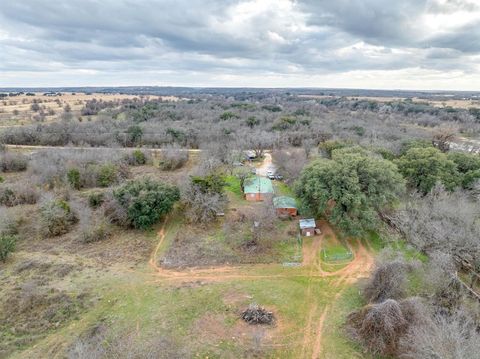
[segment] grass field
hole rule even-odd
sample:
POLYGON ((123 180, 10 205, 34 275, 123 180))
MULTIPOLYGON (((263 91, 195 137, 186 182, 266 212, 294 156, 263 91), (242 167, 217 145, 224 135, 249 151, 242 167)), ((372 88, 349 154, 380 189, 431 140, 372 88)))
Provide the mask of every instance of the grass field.
MULTIPOLYGON (((286 267, 279 264, 237 266, 233 267, 192 269, 178 272, 152 268, 146 260, 135 265, 116 264, 102 270, 83 270, 57 284, 76 292, 86 291, 91 293, 91 302, 81 313, 57 330, 52 330, 32 345, 23 346, 12 357, 17 358, 45 357, 62 358, 65 352, 82 334, 101 324, 109 328, 113 336, 119 333, 133 333, 133 337, 140 341, 153 335, 163 338, 171 350, 186 350, 185 357, 212 358, 232 358, 256 356, 268 358, 313 358, 315 354, 320 358, 349 358, 360 355, 359 349, 345 335, 342 328, 346 313, 361 304, 357 289, 335 273, 324 276, 316 273, 314 266, 286 267), (239 312, 252 303, 257 303, 274 312, 277 319, 275 326, 249 326, 239 319, 239 312)), ((172 218, 168 223, 155 256, 160 256, 171 245, 176 233, 183 225, 180 220, 172 218)), ((150 243, 154 248, 157 244, 150 233, 146 233, 144 243, 150 243)), ((367 273, 355 270, 355 276, 367 273)), ((28 251, 22 251, 21 256, 29 256, 28 251)))
MULTIPOLYGON (((99 101, 113 101, 131 99, 138 97, 133 95, 91 93, 93 94, 75 93, 63 93, 62 96, 44 96, 43 93, 36 93, 35 96, 30 96, 22 95, 0 99, 0 127, 28 125, 39 121, 36 117, 42 111, 45 116, 42 122, 54 122, 60 119, 64 111, 69 106, 72 119, 77 119, 81 117, 85 120, 95 120, 97 116, 82 116, 81 111, 87 101, 95 99, 99 101), (35 111, 31 108, 34 102, 38 103, 40 109, 35 111)), ((164 97, 156 96, 148 96, 153 99, 160 98, 169 101, 177 101, 178 98, 171 96, 164 97)))
MULTIPOLYGON (((443 108, 443 107, 462 108, 466 109, 471 108, 480 107, 480 101, 476 100, 449 99, 445 100, 428 100, 414 97, 410 100, 417 103, 428 103, 433 106, 443 108)), ((384 103, 394 101, 399 101, 404 100, 407 98, 397 97, 383 97, 361 96, 348 96, 345 98, 351 99, 366 100, 379 102, 384 103)), ((331 98, 331 96, 325 95, 299 95, 299 97, 308 98, 331 98)))

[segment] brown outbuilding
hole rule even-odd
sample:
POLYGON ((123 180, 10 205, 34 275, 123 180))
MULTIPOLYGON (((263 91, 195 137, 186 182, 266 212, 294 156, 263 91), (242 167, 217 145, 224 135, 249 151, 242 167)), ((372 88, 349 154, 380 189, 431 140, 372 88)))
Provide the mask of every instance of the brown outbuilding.
POLYGON ((285 196, 281 196, 273 198, 273 203, 277 216, 282 217, 293 217, 297 216, 298 212, 296 202, 294 198, 285 196))
POLYGON ((315 219, 302 219, 300 220, 299 221, 299 225, 302 236, 310 237, 315 235, 321 233, 319 228, 317 228, 316 224, 315 219))

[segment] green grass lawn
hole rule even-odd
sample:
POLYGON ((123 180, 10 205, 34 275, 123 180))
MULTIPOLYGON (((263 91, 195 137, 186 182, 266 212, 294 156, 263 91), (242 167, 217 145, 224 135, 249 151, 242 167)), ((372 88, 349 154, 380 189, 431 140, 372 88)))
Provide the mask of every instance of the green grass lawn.
POLYGON ((273 181, 274 185, 275 193, 276 195, 287 196, 295 198, 295 194, 293 190, 284 182, 280 181, 273 181))
POLYGON ((344 261, 348 261, 352 259, 352 254, 350 250, 344 245, 340 242, 333 239, 333 237, 329 235, 325 235, 324 239, 322 241, 321 259, 326 262, 344 261))
POLYGON ((349 286, 343 291, 338 299, 333 302, 330 310, 324 325, 324 332, 322 344, 323 350, 321 357, 325 359, 333 358, 337 359, 364 358, 372 358, 367 354, 363 353, 362 348, 348 337, 345 330, 345 320, 348 314, 355 309, 359 308, 365 304, 358 290, 355 286, 349 286))
POLYGON ((236 177, 232 175, 228 176, 224 176, 225 185, 225 189, 229 192, 233 194, 239 199, 243 199, 243 192, 240 185, 240 180, 236 177))
POLYGON ((302 244, 300 239, 293 237, 289 236, 284 239, 276 241, 275 244, 276 251, 278 252, 282 262, 286 262, 301 263, 302 261, 302 244))
MULTIPOLYGON (((58 331, 52 333, 33 347, 13 355, 14 358, 48 357, 53 358, 61 358, 64 350, 81 335, 100 323, 108 327, 111 333, 138 332, 135 340, 141 340, 145 336, 153 335, 158 338, 167 338, 183 348, 188 348, 191 357, 206 358, 223 358, 244 357, 256 349, 256 345, 260 343, 258 355, 263 358, 296 358, 300 353, 309 304, 305 297, 307 286, 311 284, 311 297, 316 298, 320 309, 329 303, 336 291, 330 284, 332 279, 328 278, 314 279, 310 282, 305 277, 249 280, 235 280, 219 283, 182 284, 173 282, 165 283, 146 274, 132 273, 126 276, 107 274, 95 283, 98 302, 79 318, 58 331), (273 311, 278 321, 275 327, 252 327, 245 324, 239 319, 239 312, 252 303, 256 303, 273 311)), ((329 340, 340 342, 343 335, 340 331, 329 334, 329 340)), ((344 350, 348 353, 351 349, 346 342, 344 350)), ((344 314, 338 313, 342 319, 344 314)), ((280 267, 280 271, 286 270, 280 267)))
POLYGON ((396 241, 390 244, 391 247, 403 253, 406 259, 412 260, 414 259, 419 260, 424 263, 428 261, 428 257, 411 246, 410 246, 403 240, 399 240, 401 241, 396 241))
POLYGON ((397 240, 393 241, 383 238, 378 232, 374 231, 370 231, 362 240, 367 241, 369 245, 374 251, 378 253, 384 248, 389 247, 400 252, 404 255, 406 259, 416 259, 422 262, 426 262, 428 259, 426 255, 420 252, 411 246, 410 246, 403 240, 397 240))
POLYGON ((377 232, 373 231, 369 231, 366 236, 365 239, 369 242, 370 246, 375 252, 378 252, 385 247, 385 243, 381 237, 377 232))

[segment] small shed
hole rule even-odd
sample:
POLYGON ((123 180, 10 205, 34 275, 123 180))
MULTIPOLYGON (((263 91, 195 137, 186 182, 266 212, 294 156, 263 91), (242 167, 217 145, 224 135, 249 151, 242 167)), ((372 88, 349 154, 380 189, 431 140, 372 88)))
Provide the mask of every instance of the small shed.
POLYGON ((276 214, 281 217, 286 217, 288 216, 293 217, 297 216, 298 212, 296 202, 294 198, 286 196, 278 196, 280 197, 275 197, 273 200, 273 204, 276 211, 276 214))
POLYGON ((267 178, 256 176, 246 180, 244 184, 244 196, 247 201, 262 201, 269 196, 273 196, 274 192, 272 182, 267 178))
POLYGON ((319 233, 319 231, 317 228, 316 224, 315 219, 300 219, 299 222, 300 229, 302 236, 306 236, 308 237, 313 236, 317 233, 319 233))

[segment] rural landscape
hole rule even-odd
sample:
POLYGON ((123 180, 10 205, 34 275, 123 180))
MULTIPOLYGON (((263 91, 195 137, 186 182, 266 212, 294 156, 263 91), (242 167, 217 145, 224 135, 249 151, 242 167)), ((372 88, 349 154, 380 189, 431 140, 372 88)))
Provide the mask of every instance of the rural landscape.
POLYGON ((0 289, 0 358, 117 359, 227 358, 376 359, 480 359, 480 74, 480 7, 475 0, 336 1, 282 0, 183 1, 153 0, 130 1, 26 0, 0 5, 0 289))
POLYGON ((1 110, 12 122, 1 129, 1 203, 2 357, 67 357, 71 358, 128 357, 271 357, 340 358, 390 356, 402 351, 414 358, 426 343, 446 358, 451 350, 465 351, 465 357, 477 354, 479 339, 476 327, 479 300, 478 185, 480 162, 474 140, 478 127, 477 99, 456 100, 465 105, 439 107, 425 99, 359 99, 336 95, 321 97, 265 90, 257 91, 240 90, 228 96, 199 93, 181 96, 163 95, 160 87, 157 94, 136 96, 105 93, 48 95, 6 94, 1 110), (443 345, 457 329, 459 334, 455 347, 443 345), (56 111, 52 118, 36 118, 53 106, 56 111))

